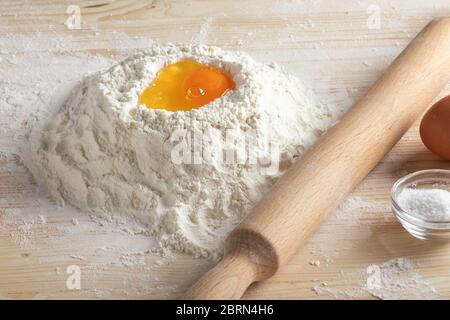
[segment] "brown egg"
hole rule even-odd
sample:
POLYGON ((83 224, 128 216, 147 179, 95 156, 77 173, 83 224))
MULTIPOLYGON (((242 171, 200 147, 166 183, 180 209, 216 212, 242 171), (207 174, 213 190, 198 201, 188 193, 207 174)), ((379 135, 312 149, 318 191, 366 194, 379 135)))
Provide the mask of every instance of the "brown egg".
POLYGON ((421 121, 420 130, 421 139, 427 148, 433 153, 447 160, 450 160, 450 96, 445 97, 432 106, 426 113, 421 121))

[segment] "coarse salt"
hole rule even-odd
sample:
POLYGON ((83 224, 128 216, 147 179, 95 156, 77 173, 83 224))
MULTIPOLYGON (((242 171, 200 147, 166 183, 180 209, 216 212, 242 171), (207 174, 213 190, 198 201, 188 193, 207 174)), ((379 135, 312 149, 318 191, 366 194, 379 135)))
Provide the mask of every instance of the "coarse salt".
POLYGON ((435 189, 420 189, 406 188, 399 195, 397 201, 402 210, 418 217, 433 221, 445 221, 450 220, 450 192, 446 190, 434 188, 435 189))

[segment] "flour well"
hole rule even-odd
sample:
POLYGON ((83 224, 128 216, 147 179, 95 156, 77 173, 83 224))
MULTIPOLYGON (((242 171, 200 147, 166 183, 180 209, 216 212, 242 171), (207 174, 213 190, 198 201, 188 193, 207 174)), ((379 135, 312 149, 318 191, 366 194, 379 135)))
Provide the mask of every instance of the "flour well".
POLYGON ((300 157, 339 116, 338 111, 315 101, 312 93, 296 78, 284 74, 274 66, 267 66, 256 62, 243 53, 228 52, 218 48, 199 45, 175 46, 156 46, 141 52, 105 71, 89 77, 76 89, 59 114, 33 133, 30 140, 33 157, 32 168, 39 181, 47 187, 53 197, 63 204, 67 202, 86 211, 115 219, 122 216, 133 216, 146 225, 150 233, 157 236, 163 249, 169 248, 199 256, 220 257, 224 238, 248 213, 252 207, 296 158, 300 157), (137 103, 138 96, 149 84, 163 66, 186 58, 219 67, 231 73, 237 85, 236 89, 198 109, 187 112, 172 112, 156 109, 149 109, 137 103), (187 162, 174 159, 174 151, 183 143, 194 152, 187 162), (200 162, 195 160, 195 137, 202 137, 200 162), (232 154, 234 161, 218 156, 213 144, 217 141, 223 141, 219 154, 232 154), (238 132, 236 140, 227 140, 229 132, 238 132), (183 132, 184 138, 174 137, 174 132, 183 132), (205 162, 204 154, 216 155, 205 162))

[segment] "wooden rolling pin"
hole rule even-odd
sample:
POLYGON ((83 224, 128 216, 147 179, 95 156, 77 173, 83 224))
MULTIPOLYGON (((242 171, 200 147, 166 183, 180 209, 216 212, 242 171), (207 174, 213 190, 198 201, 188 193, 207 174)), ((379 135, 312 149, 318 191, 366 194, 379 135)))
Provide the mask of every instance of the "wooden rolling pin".
POLYGON ((203 276, 185 295, 186 299, 239 299, 251 283, 269 278, 296 253, 306 239, 324 219, 328 213, 338 205, 367 175, 390 150, 450 80, 450 18, 443 18, 430 23, 397 58, 384 74, 360 101, 347 112, 341 121, 324 134, 314 146, 282 176, 271 191, 254 209, 250 214, 226 239, 224 258, 212 269, 203 276))

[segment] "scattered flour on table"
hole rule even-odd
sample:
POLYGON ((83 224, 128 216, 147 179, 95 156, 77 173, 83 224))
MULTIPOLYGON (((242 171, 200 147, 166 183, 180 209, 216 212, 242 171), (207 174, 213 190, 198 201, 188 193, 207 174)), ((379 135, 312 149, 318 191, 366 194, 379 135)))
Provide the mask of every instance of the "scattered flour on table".
POLYGON ((437 290, 430 285, 416 269, 411 259, 404 257, 393 259, 379 265, 372 265, 367 268, 368 277, 363 289, 375 297, 382 299, 436 299, 440 297, 437 290))
MULTIPOLYGON (((349 270, 341 270, 335 278, 313 279, 312 291, 320 295, 332 297, 338 299, 359 299, 365 297, 369 294, 377 299, 436 299, 440 297, 437 291, 419 272, 410 258, 406 257, 401 257, 392 259, 380 264, 372 264, 363 269, 349 270)), ((372 233, 372 227, 386 222, 393 218, 388 201, 374 201, 361 196, 349 195, 330 216, 329 220, 321 226, 323 237, 318 234, 312 236, 313 254, 321 256, 326 263, 319 263, 326 269, 333 261, 333 256, 338 256, 347 251, 351 251, 353 246, 360 246, 360 243, 352 238, 347 241, 341 239, 338 245, 334 246, 330 245, 330 238, 329 234, 336 231, 336 223, 340 224, 342 228, 356 228, 361 234, 361 239, 368 239, 372 233)), ((315 260, 311 260, 309 264, 315 266, 319 265, 315 260)))
POLYGON ((337 279, 325 282, 317 280, 317 284, 313 286, 312 290, 318 294, 331 296, 338 299, 346 299, 351 298, 355 299, 370 295, 378 299, 387 300, 406 299, 410 300, 419 299, 439 299, 440 295, 434 287, 418 272, 414 263, 407 257, 399 257, 387 261, 381 264, 373 264, 364 269, 347 272, 341 271, 337 279), (334 283, 338 283, 342 286, 347 288, 343 289, 334 283))
POLYGON ((321 224, 318 231, 312 234, 308 241, 309 252, 315 257, 319 257, 323 260, 328 261, 327 264, 331 263, 334 258, 361 246, 361 241, 355 241, 355 239, 370 239, 373 234, 374 228, 394 221, 389 203, 387 199, 375 199, 369 198, 363 195, 357 195, 351 194, 334 210, 330 213, 325 222, 321 224), (347 236, 351 233, 351 237, 347 236))
POLYGON ((197 33, 193 36, 190 42, 192 44, 199 44, 206 43, 207 37, 208 37, 212 22, 213 22, 213 18, 211 17, 207 17, 202 20, 202 21, 199 27, 199 29, 197 33))
POLYGON ((392 217, 391 210, 389 204, 381 201, 376 201, 371 199, 367 199, 361 196, 349 195, 331 214, 333 218, 344 222, 347 224, 364 224, 365 221, 371 222, 372 219, 378 219, 382 217, 383 221, 387 221, 388 217, 392 217))
POLYGON ((155 45, 125 60, 106 71, 87 77, 73 93, 61 111, 41 128, 35 130, 30 140, 33 157, 29 164, 38 180, 46 186, 53 198, 63 205, 66 201, 81 209, 97 215, 113 219, 132 216, 145 224, 151 234, 156 235, 163 249, 169 248, 199 256, 220 257, 223 240, 235 225, 239 223, 282 173, 316 141, 318 137, 338 119, 343 110, 317 103, 311 90, 307 89, 298 78, 281 73, 276 67, 258 63, 243 53, 225 51, 215 47, 191 44, 182 46, 168 45, 163 46, 155 45), (185 112, 170 112, 159 109, 150 109, 137 103, 138 96, 151 82, 163 66, 186 58, 223 68, 232 74, 237 86, 235 90, 201 108, 185 112), (174 150, 184 143, 192 150, 197 135, 201 137, 203 158, 197 163, 195 156, 179 163, 173 159, 174 150), (173 137, 173 133, 182 131, 188 139, 182 140, 173 137), (217 141, 225 141, 219 150, 215 149, 217 141), (235 161, 223 160, 231 152, 235 161), (236 131, 235 140, 228 140, 229 134, 236 131), (205 161, 205 154, 211 154, 210 161, 205 161), (258 158, 253 163, 251 156, 258 158))

